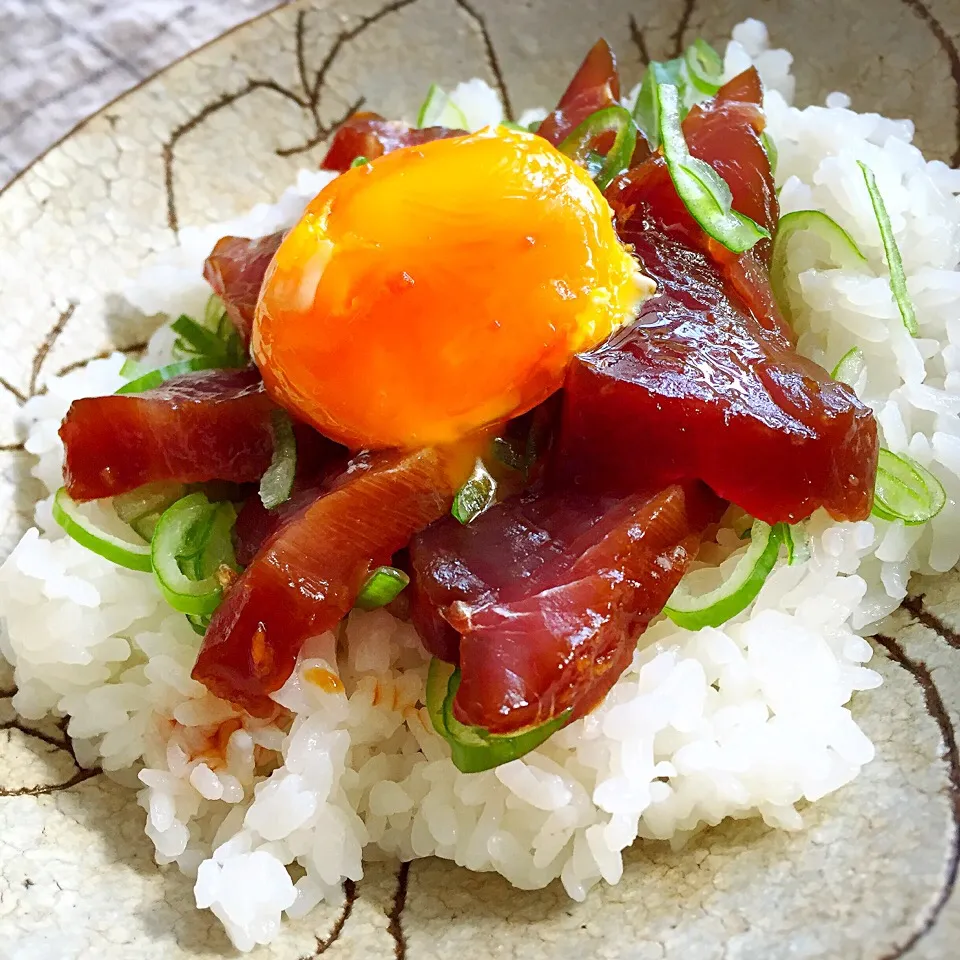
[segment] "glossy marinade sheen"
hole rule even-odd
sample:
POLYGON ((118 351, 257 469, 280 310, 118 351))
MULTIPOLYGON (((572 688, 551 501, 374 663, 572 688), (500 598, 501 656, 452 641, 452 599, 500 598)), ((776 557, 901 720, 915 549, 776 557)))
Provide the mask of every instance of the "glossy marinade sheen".
MULTIPOLYGON (((692 219, 676 193, 662 158, 656 157, 621 177, 608 191, 621 238, 632 245, 645 270, 658 282, 658 293, 642 305, 637 322, 613 335, 601 346, 576 358, 567 374, 559 452, 553 467, 558 478, 596 492, 626 494, 696 477, 757 518, 770 522, 801 520, 821 506, 837 519, 863 519, 870 513, 878 450, 877 427, 871 411, 859 402, 851 389, 833 380, 822 367, 800 356, 770 294, 766 268, 767 249, 757 248, 738 258, 708 239, 692 219)), ((731 186, 735 208, 774 230, 778 211, 768 164, 759 137, 760 116, 748 98, 759 96, 759 87, 750 73, 732 81, 714 103, 689 115, 684 129, 692 154, 711 163, 731 186)))
POLYGON ((638 321, 594 351, 577 357, 568 375, 556 474, 584 488, 608 493, 653 490, 682 479, 701 478, 719 495, 766 522, 799 521, 822 505, 837 519, 862 519, 869 515, 877 455, 876 425, 871 413, 859 403, 849 388, 832 380, 823 369, 795 353, 789 341, 769 331, 727 295, 717 268, 701 254, 664 239, 642 250, 646 265, 661 281, 660 293, 642 308, 638 321))
POLYGON ((453 708, 456 719, 498 733, 512 733, 572 710, 572 719, 584 715, 600 701, 630 662, 639 635, 660 611, 698 549, 702 531, 720 516, 725 505, 698 483, 623 498, 591 497, 575 491, 533 492, 503 501, 466 526, 446 517, 414 538, 410 548, 412 617, 428 649, 443 659, 460 664, 462 679, 453 708))
POLYGON ((143 393, 86 398, 73 401, 59 431, 65 450, 65 485, 72 498, 82 501, 114 496, 151 482, 172 481, 187 483, 222 480, 240 483, 258 481, 271 462, 273 447, 270 416, 275 407, 264 392, 259 372, 253 367, 241 370, 213 370, 179 376, 143 393))
POLYGON ((292 671, 304 641, 334 627, 352 607, 372 568, 389 563, 392 555, 406 545, 417 531, 449 512, 454 494, 466 479, 475 460, 476 446, 468 443, 445 449, 424 449, 416 452, 361 455, 350 462, 339 478, 272 534, 225 596, 208 626, 192 676, 213 692, 259 716, 269 716, 276 707, 268 695, 281 687, 292 671))
POLYGON ((214 292, 223 302, 227 313, 245 344, 249 344, 257 302, 265 273, 286 232, 280 231, 269 235, 254 239, 230 236, 221 238, 205 261, 203 274, 214 292))

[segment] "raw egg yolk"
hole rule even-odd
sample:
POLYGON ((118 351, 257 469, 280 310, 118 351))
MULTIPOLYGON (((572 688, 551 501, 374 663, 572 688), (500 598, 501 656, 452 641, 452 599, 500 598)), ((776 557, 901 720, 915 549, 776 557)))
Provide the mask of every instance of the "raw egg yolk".
POLYGON ((400 150, 340 175, 317 196, 282 243, 263 284, 253 332, 252 351, 271 398, 330 437, 354 448, 414 447, 449 442, 492 422, 521 414, 559 388, 572 355, 597 344, 633 315, 640 298, 653 287, 613 231, 610 208, 586 172, 540 137, 499 128, 400 150))

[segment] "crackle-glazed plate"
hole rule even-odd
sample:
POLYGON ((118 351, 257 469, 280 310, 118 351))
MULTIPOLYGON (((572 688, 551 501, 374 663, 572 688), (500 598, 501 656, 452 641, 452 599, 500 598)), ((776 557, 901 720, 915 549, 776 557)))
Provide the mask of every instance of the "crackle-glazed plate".
MULTIPOLYGON (((276 196, 302 166, 317 163, 327 131, 362 98, 385 115, 409 115, 429 84, 483 76, 515 107, 552 103, 591 40, 602 33, 616 45, 628 87, 647 57, 664 59, 697 34, 718 42, 746 15, 764 18, 775 42, 794 51, 798 102, 820 102, 830 89, 851 92, 855 108, 915 119, 918 143, 927 155, 955 162, 960 149, 960 3, 949 0, 460 0, 303 0, 241 27, 102 110, 31 167, 0 195, 0 458, 0 555, 5 555, 29 520, 31 493, 13 422, 19 405, 55 374, 114 347, 134 349, 150 330, 132 317, 116 292, 152 252, 176 245, 179 226, 219 221, 276 196)), ((879 754, 854 783, 805 812, 806 829, 794 834, 771 831, 759 822, 724 823, 680 852, 646 842, 631 851, 621 885, 596 889, 584 905, 570 902, 558 884, 539 892, 517 892, 499 878, 472 874, 439 860, 370 866, 362 882, 344 885, 343 898, 286 927, 279 940, 255 956, 288 960, 326 955, 344 960, 534 958, 796 960, 800 958, 948 960, 960 956, 960 896, 955 892, 960 834, 960 763, 955 732, 960 701, 960 578, 913 582, 914 594, 875 645, 884 686, 852 707, 879 754)), ((214 958, 232 954, 216 919, 193 908, 191 883, 172 869, 155 867, 132 792, 76 765, 60 725, 31 727, 15 719, 8 682, 0 698, 0 957, 33 958, 214 958)))

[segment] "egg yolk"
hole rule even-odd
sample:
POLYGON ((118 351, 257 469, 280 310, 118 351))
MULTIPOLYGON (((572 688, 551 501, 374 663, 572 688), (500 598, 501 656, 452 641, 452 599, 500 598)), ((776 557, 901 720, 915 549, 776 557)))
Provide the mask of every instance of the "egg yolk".
POLYGON ((572 354, 593 346, 634 315, 637 303, 653 286, 617 238, 608 205, 586 172, 539 136, 498 128, 400 150, 340 175, 315 198, 280 247, 264 281, 253 331, 252 350, 271 398, 330 437, 354 448, 414 447, 450 442, 484 425, 523 413, 560 387, 572 354))

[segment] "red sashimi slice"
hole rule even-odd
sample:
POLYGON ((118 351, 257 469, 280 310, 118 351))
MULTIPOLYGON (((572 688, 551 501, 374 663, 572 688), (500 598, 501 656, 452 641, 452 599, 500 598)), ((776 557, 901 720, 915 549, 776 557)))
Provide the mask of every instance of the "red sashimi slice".
POLYGON ((560 144, 571 131, 595 111, 619 103, 620 93, 620 82, 614 55, 606 41, 601 39, 591 48, 555 109, 541 123, 536 133, 556 146, 560 144))
POLYGON ((202 482, 215 479, 240 483, 258 481, 271 462, 273 446, 270 415, 275 408, 265 394, 259 372, 253 367, 241 370, 213 370, 176 377, 151 390, 140 393, 80 399, 72 403, 59 431, 65 450, 65 482, 69 495, 80 501, 114 496, 155 481, 202 482))
POLYGON ((373 160, 403 147, 416 146, 439 139, 464 135, 467 131, 442 127, 414 128, 400 121, 388 121, 376 113, 362 112, 354 115, 342 124, 335 134, 321 165, 322 169, 343 172, 349 169, 354 160, 360 157, 373 160))
MULTIPOLYGON (((656 155, 616 179, 605 193, 615 212, 618 232, 624 241, 632 244, 639 233, 652 229, 705 252, 721 266, 726 281, 761 322, 792 338, 772 297, 766 272, 772 248, 771 240, 761 240, 747 254, 736 255, 705 234, 677 194, 662 156, 656 155)), ((761 108, 762 90, 756 70, 752 68, 727 83, 712 100, 691 109, 682 126, 691 155, 710 164, 730 187, 734 209, 756 221, 774 235, 779 217, 779 209, 769 160, 760 137, 766 122, 761 108)))
POLYGON ((354 458, 335 483, 274 533, 234 584, 211 619, 192 676, 217 695, 264 717, 276 706, 268 695, 282 686, 294 668, 301 647, 308 638, 329 630, 348 612, 371 569, 390 562, 392 555, 406 545, 414 534, 449 511, 454 494, 469 475, 477 450, 468 443, 452 448, 354 458))
MULTIPOLYGON (((771 297, 763 251, 736 256, 707 238, 678 197, 662 158, 654 157, 620 178, 608 191, 621 238, 632 245, 646 273, 657 281, 658 293, 642 305, 638 320, 592 351, 576 358, 567 375, 557 472, 590 490, 614 493, 658 490, 674 482, 701 478, 719 495, 766 522, 801 520, 822 505, 837 519, 864 519, 870 512, 878 450, 876 421, 849 388, 832 380, 824 369, 795 353, 792 333, 781 318, 771 297)), ((729 83, 713 101, 693 110, 683 125, 691 153, 711 164, 729 183, 735 208, 773 231, 779 216, 768 161, 760 140, 759 83, 752 69, 729 83)))
POLYGON ((658 293, 643 304, 638 320, 595 349, 574 359, 565 384, 560 446, 555 466, 559 473, 587 489, 612 493, 662 489, 666 484, 696 478, 752 515, 769 523, 801 520, 823 505, 836 519, 864 519, 870 512, 878 452, 876 423, 870 410, 818 365, 798 355, 787 337, 766 327, 728 295, 718 267, 700 253, 649 232, 634 238, 645 270, 658 281, 658 293))
POLYGON ((547 720, 571 708, 574 719, 596 706, 630 662, 639 635, 660 611, 697 550, 702 530, 721 515, 723 504, 699 484, 671 487, 652 496, 634 495, 621 501, 559 491, 514 497, 492 508, 466 527, 445 519, 416 536, 410 548, 413 576, 412 614, 431 653, 460 664, 462 680, 454 705, 456 719, 498 733, 510 733, 547 720))
POLYGON ((220 239, 205 262, 203 274, 216 295, 220 297, 231 320, 245 343, 249 344, 257 301, 266 271, 284 236, 283 231, 255 239, 230 236, 220 239))

